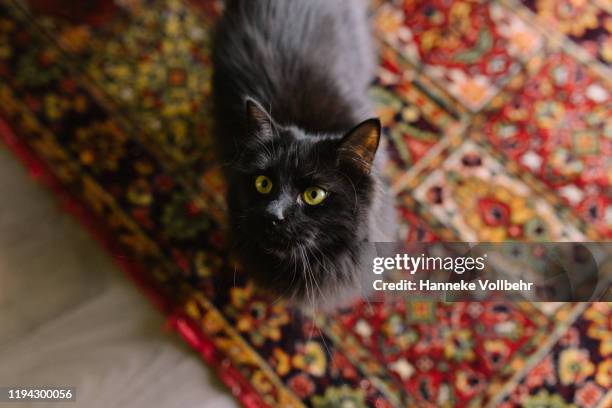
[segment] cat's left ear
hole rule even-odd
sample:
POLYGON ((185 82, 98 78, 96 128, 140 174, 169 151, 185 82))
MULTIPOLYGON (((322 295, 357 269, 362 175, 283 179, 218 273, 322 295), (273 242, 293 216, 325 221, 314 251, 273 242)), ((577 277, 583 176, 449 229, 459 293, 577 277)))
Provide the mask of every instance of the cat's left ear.
POLYGON ((273 127, 272 118, 260 104, 249 96, 245 101, 246 116, 247 122, 247 130, 250 136, 254 136, 260 139, 265 139, 272 135, 273 127))
POLYGON ((339 160, 344 163, 351 164, 364 174, 369 174, 379 144, 381 132, 381 124, 378 119, 373 118, 365 121, 356 126, 343 137, 338 148, 339 160))

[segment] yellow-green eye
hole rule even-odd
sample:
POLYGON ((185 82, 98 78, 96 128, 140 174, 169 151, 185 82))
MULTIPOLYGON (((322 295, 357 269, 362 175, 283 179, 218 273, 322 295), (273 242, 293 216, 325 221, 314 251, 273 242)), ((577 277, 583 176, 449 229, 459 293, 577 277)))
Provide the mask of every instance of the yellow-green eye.
POLYGON ((255 182, 255 186, 258 192, 262 194, 269 194, 271 190, 273 185, 271 180, 267 177, 263 175, 261 175, 256 178, 255 182))
POLYGON ((304 201, 308 204, 313 206, 319 204, 323 202, 327 196, 327 191, 321 188, 317 187, 309 187, 304 191, 303 196, 304 201))

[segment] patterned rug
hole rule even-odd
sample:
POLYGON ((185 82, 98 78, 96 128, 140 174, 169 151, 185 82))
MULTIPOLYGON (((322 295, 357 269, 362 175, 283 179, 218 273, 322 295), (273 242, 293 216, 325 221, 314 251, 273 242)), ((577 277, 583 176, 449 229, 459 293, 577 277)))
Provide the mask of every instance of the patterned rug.
MULTIPOLYGON (((612 399, 612 303, 459 303, 405 302, 358 305, 335 316, 303 316, 253 287, 226 251, 223 187, 211 145, 210 65, 210 30, 223 7, 218 1, 132 0, 73 2, 65 0, 0 1, 0 133, 5 142, 76 217, 93 233, 169 318, 171 325, 206 360, 245 406, 314 407, 484 406, 611 407, 612 399)), ((607 0, 392 1, 373 1, 372 12, 380 48, 380 71, 371 93, 384 124, 393 163, 388 168, 402 218, 402 237, 408 241, 462 240, 467 241, 608 240, 612 238, 612 7, 607 0)))

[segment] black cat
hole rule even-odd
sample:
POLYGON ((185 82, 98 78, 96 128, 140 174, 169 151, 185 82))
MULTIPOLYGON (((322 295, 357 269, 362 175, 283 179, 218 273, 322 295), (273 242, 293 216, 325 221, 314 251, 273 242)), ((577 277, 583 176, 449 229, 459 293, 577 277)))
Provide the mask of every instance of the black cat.
POLYGON ((236 0, 229 2, 216 31, 213 53, 214 73, 213 88, 216 111, 216 136, 226 167, 229 212, 232 236, 247 269, 261 286, 273 289, 298 303, 339 304, 346 301, 346 293, 358 289, 363 274, 370 273, 371 265, 365 265, 364 249, 368 242, 391 241, 395 238, 393 206, 380 174, 385 154, 377 153, 382 128, 378 119, 373 118, 367 90, 375 74, 376 60, 372 47, 365 3, 359 0, 236 0))

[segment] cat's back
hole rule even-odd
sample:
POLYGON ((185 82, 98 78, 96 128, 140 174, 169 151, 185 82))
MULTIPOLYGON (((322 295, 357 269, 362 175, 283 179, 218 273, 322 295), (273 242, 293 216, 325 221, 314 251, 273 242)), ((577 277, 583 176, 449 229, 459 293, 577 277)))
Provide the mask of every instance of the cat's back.
POLYGON ((289 124, 295 124, 311 131, 336 131, 355 124, 369 109, 365 90, 373 75, 374 57, 370 44, 370 35, 365 3, 361 0, 235 0, 229 2, 225 13, 217 28, 213 55, 215 104, 224 119, 238 119, 243 111, 244 96, 251 96, 270 109, 275 120, 289 124))

